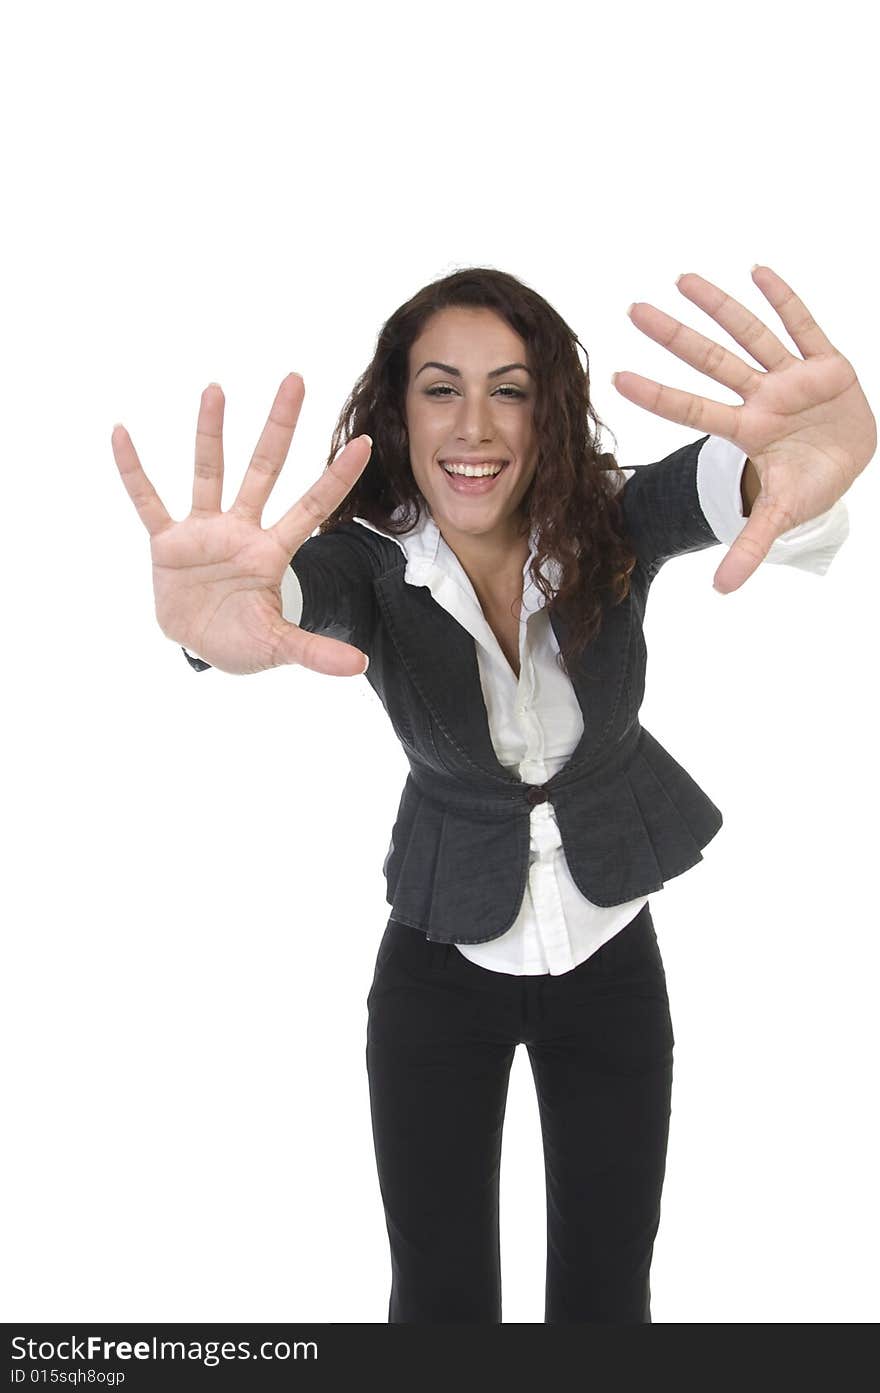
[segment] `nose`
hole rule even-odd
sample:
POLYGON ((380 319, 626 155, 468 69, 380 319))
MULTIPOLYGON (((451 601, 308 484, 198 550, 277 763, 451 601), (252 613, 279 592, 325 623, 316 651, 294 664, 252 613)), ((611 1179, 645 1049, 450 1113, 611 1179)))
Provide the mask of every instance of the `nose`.
POLYGON ((479 395, 472 398, 463 398, 459 410, 457 424, 457 439, 462 446, 469 446, 476 449, 491 442, 494 436, 492 421, 492 408, 490 403, 479 395))

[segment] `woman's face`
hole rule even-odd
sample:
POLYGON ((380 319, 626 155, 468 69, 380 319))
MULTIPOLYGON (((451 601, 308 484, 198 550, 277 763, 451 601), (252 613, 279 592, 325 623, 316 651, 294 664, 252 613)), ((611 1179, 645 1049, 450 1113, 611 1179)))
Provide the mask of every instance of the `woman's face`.
POLYGON ((457 535, 506 543, 522 531, 521 502, 535 473, 537 450, 533 422, 536 387, 525 343, 496 312, 481 308, 448 308, 434 314, 410 348, 406 410, 411 466, 415 480, 442 534, 452 546, 457 535), (469 457, 488 462, 506 462, 497 477, 470 478, 449 474, 443 466, 469 457))

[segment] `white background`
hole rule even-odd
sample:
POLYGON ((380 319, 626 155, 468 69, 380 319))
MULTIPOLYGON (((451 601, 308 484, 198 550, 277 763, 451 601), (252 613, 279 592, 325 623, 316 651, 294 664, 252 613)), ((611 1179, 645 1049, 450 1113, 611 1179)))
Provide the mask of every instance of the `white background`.
MULTIPOLYGON (((469 264, 507 269, 541 292, 574 328, 589 353, 593 399, 624 468, 660 459, 698 434, 628 403, 609 381, 622 368, 735 405, 740 400, 639 333, 625 310, 644 299, 742 353, 673 283, 695 270, 742 301, 789 342, 748 271, 760 261, 787 279, 851 363, 878 413, 874 59, 864 7, 740 4, 709 16, 704 6, 424 5, 167 4, 33 5, 7 21, 0 67, 3 125, 3 413, 6 855, 3 960, 3 1319, 386 1322, 391 1269, 372 1141, 365 1065, 366 997, 387 912, 381 868, 407 763, 368 683, 286 668, 247 678, 193 671, 154 621, 148 536, 122 486, 109 444, 115 421, 129 428, 147 473, 175 518, 189 511, 198 397, 212 378, 226 391, 226 507, 233 499, 281 378, 301 371, 307 391, 296 439, 263 520, 270 526, 322 471, 337 414, 390 313, 427 281, 469 264)), ((650 659, 642 721, 722 807, 725 823, 698 866, 651 898, 667 974, 677 1046, 670 1147, 652 1280, 654 1322, 868 1322, 876 1320, 877 833, 875 460, 847 494, 852 533, 825 577, 767 564, 730 597, 712 592, 721 547, 676 559, 653 585, 646 630, 650 659)), ((545 1247, 544 1183, 537 1106, 524 1045, 512 1073, 501 1171, 504 1322, 542 1321, 545 1247)))

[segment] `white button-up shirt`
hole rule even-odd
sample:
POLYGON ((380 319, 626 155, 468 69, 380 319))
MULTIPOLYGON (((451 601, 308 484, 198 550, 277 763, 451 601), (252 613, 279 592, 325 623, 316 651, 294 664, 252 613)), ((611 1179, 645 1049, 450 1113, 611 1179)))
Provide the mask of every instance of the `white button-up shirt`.
MULTIPOLYGON (((362 518, 354 520, 398 543, 406 558, 405 581, 430 588, 431 594, 474 638, 490 734, 500 764, 526 782, 545 783, 567 762, 583 734, 583 716, 570 680, 554 662, 559 649, 542 594, 527 575, 535 546, 525 564, 519 647, 520 673, 517 679, 487 621, 470 579, 426 508, 410 532, 394 536, 362 518)), ((575 968, 629 922, 647 901, 647 894, 613 907, 594 906, 577 888, 568 868, 552 803, 546 800, 532 808, 528 881, 516 921, 502 936, 485 943, 455 945, 466 958, 487 969, 516 975, 563 974, 575 968)), ((729 545, 745 525, 741 496, 741 479, 747 454, 720 437, 710 437, 699 450, 697 484, 700 507, 718 540, 729 545)), ((842 499, 824 514, 783 534, 772 546, 766 559, 823 574, 848 534, 848 514, 842 499)), ((283 618, 297 623, 302 615, 303 596, 293 568, 288 567, 282 584, 283 618)), ((557 565, 550 559, 543 570, 554 587, 559 583, 557 565)), ((621 481, 635 470, 622 470, 621 481)))

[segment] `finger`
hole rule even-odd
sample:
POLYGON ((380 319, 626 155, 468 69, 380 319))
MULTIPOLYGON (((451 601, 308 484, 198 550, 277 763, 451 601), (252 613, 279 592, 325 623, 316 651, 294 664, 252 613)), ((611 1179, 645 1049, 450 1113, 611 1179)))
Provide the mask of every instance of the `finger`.
POLYGON ((130 436, 123 425, 116 424, 111 434, 111 444, 116 462, 124 485, 151 537, 159 533, 172 524, 173 520, 144 472, 130 436))
POLYGON ((683 295, 713 318, 758 362, 768 369, 780 368, 796 358, 769 327, 742 304, 709 281, 694 273, 684 273, 677 281, 678 289, 683 295))
POLYGON ((630 371, 621 371, 612 374, 612 381, 618 392, 632 402, 667 420, 696 429, 701 433, 721 436, 734 443, 739 443, 737 434, 742 407, 724 404, 664 385, 630 371))
POLYGON ((281 620, 282 628, 278 630, 278 646, 275 657, 278 664, 296 664, 325 675, 336 676, 350 676, 361 675, 365 670, 367 655, 353 645, 322 635, 314 634, 281 620))
POLYGON ((215 513, 221 510, 224 467, 222 434, 225 405, 225 397, 218 383, 211 383, 202 393, 197 424, 192 509, 193 513, 215 513))
POLYGON ((776 539, 793 526, 793 520, 788 511, 758 496, 753 505, 745 526, 731 545, 715 574, 713 581, 714 587, 723 593, 728 593, 739 588, 754 572, 764 560, 776 539))
POLYGON ((761 292, 773 307, 782 320, 788 333, 805 358, 822 354, 836 354, 837 350, 815 321, 805 305, 788 284, 768 266, 756 266, 752 271, 753 280, 761 292))
POLYGON ((633 323, 643 333, 666 348, 677 357, 745 398, 757 389, 765 375, 733 353, 649 303, 636 301, 628 312, 633 323))
POLYGON ((275 535, 287 555, 292 556, 322 521, 342 503, 363 471, 370 457, 372 446, 369 436, 358 436, 347 444, 311 487, 282 517, 269 531, 275 535))
POLYGON ((231 510, 235 514, 249 521, 259 521, 269 496, 286 458, 299 416, 304 396, 304 382, 300 374, 290 373, 280 385, 268 417, 231 510))

